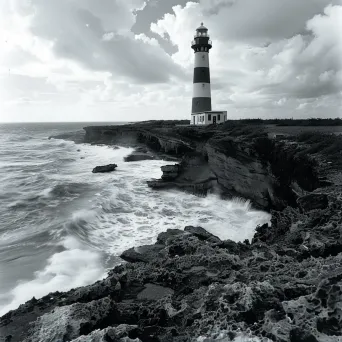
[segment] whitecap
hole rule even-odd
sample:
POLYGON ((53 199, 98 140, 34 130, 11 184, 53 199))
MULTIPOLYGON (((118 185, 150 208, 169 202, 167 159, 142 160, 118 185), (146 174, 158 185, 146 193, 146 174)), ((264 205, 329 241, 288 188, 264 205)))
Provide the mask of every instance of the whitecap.
POLYGON ((47 264, 43 270, 37 271, 34 275, 34 279, 30 280, 22 280, 7 294, 7 298, 10 298, 11 302, 2 307, 0 311, 0 316, 16 308, 20 305, 33 297, 40 298, 54 291, 66 291, 78 287, 90 284, 95 281, 103 278, 106 274, 105 270, 102 265, 101 254, 91 249, 87 249, 78 241, 73 237, 68 237, 60 243, 66 250, 54 254, 48 259, 47 264))

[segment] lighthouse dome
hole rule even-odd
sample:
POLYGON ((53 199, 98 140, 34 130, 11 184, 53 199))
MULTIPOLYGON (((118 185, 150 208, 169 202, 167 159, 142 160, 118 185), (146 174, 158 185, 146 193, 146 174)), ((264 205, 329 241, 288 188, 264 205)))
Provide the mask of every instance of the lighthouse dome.
POLYGON ((208 29, 203 25, 203 21, 200 26, 195 30, 198 31, 208 31, 208 29))

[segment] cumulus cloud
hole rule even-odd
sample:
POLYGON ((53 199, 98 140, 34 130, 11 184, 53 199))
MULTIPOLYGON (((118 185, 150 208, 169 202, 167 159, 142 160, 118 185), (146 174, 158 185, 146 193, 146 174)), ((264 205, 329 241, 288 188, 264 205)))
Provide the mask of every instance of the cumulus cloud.
POLYGON ((54 120, 133 120, 165 118, 188 118, 191 105, 193 54, 190 45, 196 27, 202 20, 209 29, 214 44, 210 54, 213 103, 216 109, 226 109, 232 118, 246 117, 309 116, 338 116, 341 111, 342 67, 341 63, 342 43, 342 0, 199 0, 195 1, 179 0, 162 1, 148 0, 63 0, 55 1, 33 0, 9 0, 0 3, 0 114, 0 121, 24 118, 54 120), (48 109, 49 116, 39 114, 48 109), (56 113, 67 113, 64 117, 56 113))
POLYGON ((290 0, 283 1, 277 0, 260 0, 256 1, 250 0, 202 0, 201 3, 203 14, 211 18, 211 29, 215 36, 223 39, 228 38, 240 41, 252 42, 269 41, 273 41, 278 39, 289 38, 297 34, 305 34, 305 23, 315 15, 321 13, 326 6, 334 3, 338 4, 340 0, 302 0, 304 1, 290 0))
POLYGON ((93 70, 110 72, 114 75, 128 77, 137 82, 166 82, 172 75, 182 77, 182 71, 157 44, 146 44, 146 40, 138 39, 130 30, 135 21, 133 11, 143 7, 144 2, 140 1, 104 0, 99 4, 92 0, 72 0, 62 0, 51 2, 32 0, 30 6, 31 24, 29 28, 34 35, 53 42, 53 50, 57 56, 77 61, 85 67, 93 70))
POLYGON ((311 7, 304 1, 299 5, 294 1, 285 2, 265 0, 258 2, 246 0, 227 1, 214 0, 197 4, 189 3, 184 7, 177 6, 173 8, 174 13, 165 15, 162 19, 151 25, 151 30, 163 37, 167 32, 174 44, 178 44, 179 51, 172 56, 177 63, 187 63, 190 68, 192 61, 188 43, 192 37, 195 21, 204 18, 213 40, 213 48, 210 53, 212 78, 219 86, 214 94, 213 102, 223 107, 236 108, 257 108, 259 114, 271 113, 270 108, 277 110, 281 107, 287 110, 287 115, 293 114, 296 109, 306 109, 306 115, 338 115, 341 108, 341 84, 342 20, 342 5, 327 5, 328 1, 319 0, 313 2, 311 7), (329 96, 332 113, 319 113, 319 101, 326 101, 329 96), (267 20, 265 13, 272 17, 267 20), (215 6, 220 9, 217 13, 215 6))

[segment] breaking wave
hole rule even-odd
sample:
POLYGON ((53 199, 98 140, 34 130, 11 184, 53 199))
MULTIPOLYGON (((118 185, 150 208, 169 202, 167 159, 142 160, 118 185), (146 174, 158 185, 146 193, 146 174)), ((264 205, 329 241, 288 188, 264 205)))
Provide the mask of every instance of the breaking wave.
MULTIPOLYGON (((0 316, 34 296, 38 298, 54 291, 64 291, 91 283, 103 277, 108 269, 121 262, 118 256, 127 248, 144 244, 154 243, 158 234, 170 228, 182 229, 188 225, 201 226, 222 239, 241 241, 252 238, 256 226, 269 221, 270 215, 253 209, 248 201, 241 199, 224 201, 214 194, 202 198, 176 191, 154 191, 146 186, 146 180, 161 177, 160 166, 171 163, 159 160, 126 163, 122 161, 133 149, 125 148, 115 149, 109 146, 93 146, 46 138, 54 132, 55 128, 39 130, 35 127, 35 135, 29 129, 22 134, 28 134, 29 139, 16 140, 16 148, 14 149, 10 131, 2 132, 6 148, 0 152, 1 163, 12 163, 11 173, 0 171, 2 179, 1 192, 0 223, 0 316), (109 174, 92 174, 92 167, 110 163, 119 164, 117 170, 109 174), (16 159, 24 162, 16 164, 16 159)), ((13 131, 12 136, 16 137, 17 131, 13 131)))
POLYGON ((5 295, 10 298, 11 302, 0 309, 0 316, 24 303, 33 297, 40 298, 51 292, 57 291, 64 291, 91 283, 104 277, 106 273, 101 261, 101 255, 85 247, 73 237, 68 237, 59 243, 63 247, 63 251, 54 254, 48 259, 47 264, 42 270, 35 272, 33 280, 27 281, 21 281, 10 292, 5 295))

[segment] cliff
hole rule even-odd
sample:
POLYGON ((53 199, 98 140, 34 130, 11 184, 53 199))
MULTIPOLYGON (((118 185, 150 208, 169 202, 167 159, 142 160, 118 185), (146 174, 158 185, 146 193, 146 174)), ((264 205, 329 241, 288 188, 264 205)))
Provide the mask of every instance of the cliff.
POLYGON ((266 127, 240 125, 199 128, 159 122, 134 125, 103 127, 86 127, 85 140, 91 143, 125 144, 135 147, 147 146, 158 155, 168 153, 178 158, 179 162, 162 168, 163 175, 160 180, 151 181, 149 185, 156 188, 177 188, 204 196, 209 191, 219 191, 223 197, 240 196, 250 199, 254 206, 270 210, 272 217, 271 224, 258 227, 252 242, 235 243, 229 240, 222 241, 200 227, 187 227, 183 230, 170 229, 159 235, 156 244, 129 249, 120 256, 126 262, 110 271, 107 278, 92 285, 75 289, 65 293, 56 292, 37 300, 33 299, 0 318, 0 341, 71 341, 75 342, 134 341, 190 341, 202 337, 201 341, 230 341, 237 337, 258 336, 266 341, 285 342, 333 342, 342 340, 342 267, 342 214, 341 137, 308 132, 299 135, 270 138, 266 127))
POLYGON ((297 136, 282 136, 275 139, 270 137, 266 129, 260 126, 232 125, 231 123, 224 125, 204 127, 194 127, 182 125, 177 125, 173 122, 158 121, 119 126, 100 126, 86 127, 85 141, 89 143, 121 145, 135 147, 146 146, 158 155, 172 155, 178 158, 180 162, 163 169, 164 175, 161 180, 152 180, 147 184, 154 189, 167 188, 175 188, 201 195, 214 190, 226 198, 237 196, 252 200, 254 207, 266 210, 275 209, 282 209, 288 205, 297 206, 296 199, 300 195, 325 185, 320 179, 316 166, 317 162, 314 153, 305 153, 307 143, 302 135, 303 141, 299 141, 297 136))

